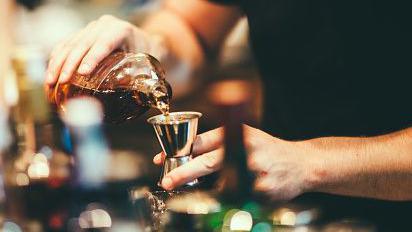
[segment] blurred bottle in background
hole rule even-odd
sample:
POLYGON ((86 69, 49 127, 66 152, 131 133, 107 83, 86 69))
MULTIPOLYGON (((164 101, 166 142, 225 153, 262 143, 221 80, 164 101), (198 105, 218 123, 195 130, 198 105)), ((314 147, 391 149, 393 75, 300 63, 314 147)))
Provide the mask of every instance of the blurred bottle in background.
POLYGON ((69 229, 71 231, 89 230, 98 231, 111 227, 112 222, 106 206, 102 203, 104 196, 105 181, 108 169, 109 153, 109 149, 102 131, 101 125, 103 118, 103 112, 100 104, 96 99, 83 97, 71 100, 65 105, 66 111, 62 116, 65 123, 70 129, 73 144, 75 165, 72 177, 72 196, 70 206, 70 215, 71 219, 69 229))
POLYGON ((222 123, 224 126, 224 153, 223 164, 217 182, 218 197, 221 207, 220 212, 208 217, 206 224, 211 231, 219 230, 220 231, 271 231, 271 226, 266 221, 262 206, 257 195, 253 190, 255 177, 253 173, 249 170, 247 163, 247 154, 244 142, 243 123, 250 123, 250 101, 254 99, 250 94, 249 86, 247 82, 235 80, 231 80, 215 84, 211 89, 210 96, 211 100, 219 110, 222 116, 222 123))
POLYGON ((46 60, 42 50, 31 46, 24 46, 15 49, 11 57, 15 80, 17 84, 15 104, 11 108, 9 121, 13 139, 13 143, 9 151, 3 155, 6 193, 7 197, 7 216, 16 222, 25 230, 30 231, 34 229, 53 231, 60 231, 65 216, 64 207, 67 190, 66 185, 70 175, 70 158, 57 147, 59 136, 53 125, 49 108, 43 89, 43 81, 46 64, 46 60))
MULTIPOLYGON (((70 206, 70 219, 67 226, 67 231, 139 231, 137 221, 133 221, 132 208, 131 204, 125 207, 116 203, 117 198, 121 197, 113 186, 108 180, 110 169, 110 164, 111 152, 103 132, 102 123, 104 115, 102 106, 97 99, 89 97, 80 97, 69 100, 66 104, 63 119, 70 130, 72 137, 74 152, 74 172, 72 176, 70 206)), ((128 200, 126 191, 126 196, 124 200, 128 200)))

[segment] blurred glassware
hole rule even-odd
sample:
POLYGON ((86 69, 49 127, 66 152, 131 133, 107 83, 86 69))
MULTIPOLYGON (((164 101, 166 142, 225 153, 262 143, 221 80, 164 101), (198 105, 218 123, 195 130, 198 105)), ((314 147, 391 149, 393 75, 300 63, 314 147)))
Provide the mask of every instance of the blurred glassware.
POLYGON ((204 219, 211 215, 216 213, 221 210, 220 205, 217 199, 211 194, 205 192, 195 191, 197 192, 184 193, 177 196, 166 201, 167 211, 162 217, 163 223, 161 227, 161 231, 174 232, 185 231, 189 232, 200 231, 206 232, 211 228, 204 224, 210 222, 204 219))
POLYGON ((129 195, 131 202, 132 202, 135 213, 135 219, 139 225, 143 230, 144 231, 151 231, 155 227, 154 222, 154 217, 153 213, 156 206, 151 206, 153 205, 150 199, 152 195, 149 188, 145 186, 141 187, 139 187, 133 188, 129 193, 131 194, 129 195))
POLYGON ((305 205, 300 205, 285 204, 281 206, 276 208, 269 216, 272 221, 273 228, 277 231, 287 232, 304 231, 311 232, 320 231, 319 222, 321 218, 321 210, 313 206, 305 205))
POLYGON ((123 52, 114 52, 103 60, 90 75, 85 76, 76 74, 70 79, 69 83, 63 84, 57 84, 54 91, 54 101, 61 111, 65 111, 64 103, 69 99, 80 96, 92 96, 98 99, 103 104, 104 114, 104 118, 106 122, 119 123, 135 118, 143 114, 151 107, 156 108, 164 113, 169 111, 169 104, 172 94, 171 88, 165 79, 165 73, 159 62, 153 57, 147 54, 141 53, 136 54, 123 52))
POLYGON ((168 191, 161 190, 151 191, 148 187, 144 186, 138 186, 140 187, 135 187, 130 190, 129 194, 135 213, 135 219, 141 227, 145 229, 144 231, 160 231, 164 223, 164 216, 169 208, 166 202, 179 196, 187 193, 188 192, 178 190, 168 191))
POLYGON ((79 187, 88 189, 99 188, 103 185, 108 175, 109 159, 110 151, 101 126, 103 118, 103 110, 101 105, 95 98, 82 97, 68 101, 65 106, 66 110, 62 115, 62 119, 68 127, 72 135, 75 158, 76 183, 79 187))
POLYGON ((70 218, 67 231, 117 231, 121 230, 140 231, 140 225, 136 224, 132 216, 132 206, 128 200, 127 183, 123 183, 137 177, 135 176, 129 176, 130 172, 125 175, 118 176, 109 174, 113 171, 112 166, 115 165, 114 170, 121 168, 117 165, 120 163, 112 162, 112 152, 107 143, 103 130, 102 122, 103 118, 103 111, 102 106, 97 99, 84 96, 68 100, 65 106, 66 111, 62 112, 62 117, 69 129, 71 134, 74 151, 74 175, 72 175, 72 184, 70 190, 71 195, 69 200, 70 218))
POLYGON ((226 231, 248 231, 257 230, 256 227, 261 230, 271 227, 266 216, 265 207, 269 207, 270 204, 264 203, 266 205, 260 204, 264 199, 264 197, 255 193, 253 189, 255 177, 254 173, 248 169, 247 162, 247 152, 245 148, 243 134, 243 124, 249 120, 249 111, 250 101, 253 97, 246 82, 238 80, 232 80, 215 84, 209 90, 209 98, 221 115, 221 122, 224 126, 224 135, 223 139, 224 147, 224 157, 221 171, 219 173, 219 178, 217 182, 218 198, 221 205, 221 211, 209 219, 208 225, 212 226, 211 231, 219 230, 226 231))
POLYGON ((103 112, 101 104, 95 98, 85 97, 69 100, 65 106, 67 110, 62 113, 62 118, 69 129, 72 136, 72 140, 74 149, 74 174, 72 177, 72 188, 71 190, 73 197, 70 207, 71 215, 73 218, 74 224, 70 231, 90 230, 99 231, 105 228, 110 228, 112 224, 112 219, 105 204, 101 202, 105 195, 106 179, 108 171, 110 151, 106 142, 101 125, 103 118, 103 112))
POLYGON ((290 205, 286 204, 276 209, 271 213, 271 217, 274 225, 296 226, 297 225, 308 225, 319 221, 320 217, 320 210, 315 207, 306 206, 302 205, 290 205))
POLYGON ((60 225, 48 223, 55 217, 62 221, 61 214, 64 210, 64 203, 63 199, 67 193, 65 187, 70 175, 70 158, 56 146, 58 137, 50 115, 49 106, 43 88, 43 80, 45 73, 46 59, 41 49, 35 46, 19 45, 12 55, 12 63, 17 85, 16 98, 17 102, 12 106, 10 120, 13 142, 11 148, 4 156, 5 181, 7 200, 7 213, 8 217, 25 229, 34 225, 43 230, 58 230, 60 225))

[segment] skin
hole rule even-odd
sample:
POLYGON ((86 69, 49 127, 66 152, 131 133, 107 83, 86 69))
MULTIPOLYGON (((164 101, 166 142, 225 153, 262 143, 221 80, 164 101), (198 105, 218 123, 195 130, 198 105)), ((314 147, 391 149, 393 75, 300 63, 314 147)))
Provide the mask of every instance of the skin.
MULTIPOLYGON (((14 1, 8 0, 4 0, 0 2, 0 61, 0 90, 3 90, 4 86, 4 80, 10 67, 9 66, 10 53, 11 41, 10 35, 11 33, 10 27, 12 15, 14 10, 14 1)), ((4 100, 3 91, 0 91, 0 108, 4 107, 5 103, 4 100)))
MULTIPOLYGON (((245 145, 247 149, 249 167, 259 175, 255 185, 256 190, 264 192, 273 200, 288 200, 306 192, 323 192, 344 195, 393 200, 412 200, 412 128, 381 136, 365 138, 328 137, 296 142, 291 142, 276 138, 258 129, 245 126, 245 145)), ((104 16, 92 22, 84 29, 61 43, 52 52, 48 70, 47 85, 52 86, 57 82, 66 83, 73 73, 89 74, 98 63, 115 49, 120 48, 131 51, 150 52, 152 34, 164 36, 170 55, 180 62, 187 64, 193 71, 206 64, 211 55, 217 53, 225 37, 241 14, 237 8, 218 6, 202 0, 171 0, 166 2, 161 10, 150 18, 142 28, 138 28, 127 22, 122 21, 111 16, 104 16)), ((198 136, 194 145, 193 151, 195 158, 190 162, 169 173, 164 179, 162 185, 166 189, 172 189, 195 178, 218 170, 221 166, 223 152, 222 143, 222 129, 218 128, 198 136)), ((157 154, 153 161, 160 165, 163 161, 163 154, 157 154)))
MULTIPOLYGON (((412 200, 412 128, 385 135, 367 138, 345 137, 327 137, 295 142, 281 140, 252 127, 244 126, 245 144, 248 154, 248 162, 249 168, 257 173, 258 178, 255 184, 256 190, 266 193, 272 200, 289 200, 305 192, 322 192, 342 195, 402 201, 412 200)), ((172 189, 193 179, 214 172, 220 168, 223 154, 222 144, 223 130, 219 128, 198 136, 194 144, 193 151, 195 158, 188 164, 172 171, 164 178, 162 186, 167 189, 172 189)), ((154 157, 154 163, 159 165, 163 163, 164 156, 161 152, 154 157)))

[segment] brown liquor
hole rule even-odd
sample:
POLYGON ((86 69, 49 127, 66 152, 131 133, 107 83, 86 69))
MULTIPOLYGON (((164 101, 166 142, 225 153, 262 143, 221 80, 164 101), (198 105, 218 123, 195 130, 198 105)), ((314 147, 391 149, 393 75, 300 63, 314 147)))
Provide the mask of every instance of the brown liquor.
POLYGON ((144 99, 142 99, 142 95, 136 91, 127 89, 122 89, 106 90, 102 91, 89 89, 73 84, 66 84, 61 86, 61 91, 56 92, 55 98, 57 106, 64 111, 64 104, 66 100, 74 97, 85 96, 92 96, 98 99, 102 104, 104 108, 104 118, 105 122, 116 123, 121 123, 127 120, 135 118, 145 113, 150 107, 150 106, 144 104, 144 99))
POLYGON ((119 123, 138 117, 143 114, 150 108, 158 108, 164 115, 168 115, 169 109, 169 103, 172 93, 170 85, 165 79, 165 74, 159 62, 153 57, 147 54, 136 54, 120 52, 115 52, 104 59, 90 75, 83 76, 75 73, 68 84, 56 84, 53 98, 56 105, 60 110, 64 111, 64 105, 66 101, 71 98, 85 95, 95 97, 101 102, 104 107, 104 122, 119 123))

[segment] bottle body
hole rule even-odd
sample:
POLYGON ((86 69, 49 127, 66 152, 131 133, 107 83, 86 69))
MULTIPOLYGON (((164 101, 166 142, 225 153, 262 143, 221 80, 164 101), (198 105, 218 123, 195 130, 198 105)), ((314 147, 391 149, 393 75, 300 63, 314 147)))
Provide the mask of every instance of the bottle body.
POLYGON ((222 167, 217 183, 218 197, 221 207, 220 211, 209 216, 205 224, 210 231, 255 231, 256 227, 260 222, 265 223, 264 209, 260 203, 258 198, 253 189, 254 188, 255 174, 248 168, 247 161, 247 151, 244 142, 244 133, 243 123, 249 122, 249 102, 251 98, 247 83, 240 81, 229 81, 216 84, 212 89, 211 97, 216 107, 222 115, 221 122, 223 124, 224 132, 223 140, 224 146, 224 155, 222 167))
POLYGON ((70 173, 70 159, 60 148, 57 141, 60 137, 56 136, 59 131, 55 126, 44 91, 43 80, 46 64, 45 56, 40 49, 30 46, 22 45, 17 47, 12 56, 12 62, 17 84, 15 91, 18 99, 11 108, 9 121, 11 136, 13 141, 9 149, 3 155, 4 180, 7 199, 6 204, 6 213, 8 218, 29 231, 32 226, 49 231, 59 231, 63 228, 61 223, 64 219, 66 204, 65 200, 67 196, 67 183, 70 173))
POLYGON ((92 96, 98 99, 103 105, 105 122, 120 123, 138 117, 146 112, 149 108, 157 108, 162 111, 168 111, 169 102, 172 94, 170 85, 165 81, 165 74, 159 63, 156 59, 149 55, 141 53, 137 54, 121 52, 115 52, 104 59, 93 72, 89 75, 84 76, 76 73, 67 84, 57 84, 54 91, 54 101, 59 109, 64 111, 64 103, 69 99, 81 96, 92 96))

